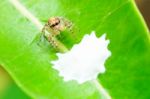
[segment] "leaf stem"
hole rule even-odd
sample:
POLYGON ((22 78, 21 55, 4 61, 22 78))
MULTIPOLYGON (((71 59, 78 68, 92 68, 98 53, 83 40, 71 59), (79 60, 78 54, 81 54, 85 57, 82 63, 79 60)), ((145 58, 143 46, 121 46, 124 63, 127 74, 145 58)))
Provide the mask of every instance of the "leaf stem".
POLYGON ((92 83, 94 83, 96 87, 102 95, 102 99, 113 99, 111 97, 105 89, 97 79, 93 80, 92 83))
POLYGON ((26 6, 24 6, 17 0, 10 0, 10 1, 17 10, 24 16, 38 27, 39 31, 40 30, 44 27, 43 26, 38 19, 29 12, 25 7, 26 6))

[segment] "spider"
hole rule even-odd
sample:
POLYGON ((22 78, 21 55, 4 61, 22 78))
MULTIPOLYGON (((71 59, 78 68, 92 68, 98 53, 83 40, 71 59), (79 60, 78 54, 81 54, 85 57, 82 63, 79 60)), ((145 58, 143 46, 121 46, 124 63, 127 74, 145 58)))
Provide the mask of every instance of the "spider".
POLYGON ((64 18, 60 17, 52 17, 50 18, 49 18, 48 22, 45 24, 42 30, 42 32, 47 39, 52 45, 52 46, 57 47, 57 44, 54 39, 57 35, 60 35, 62 31, 69 30, 70 31, 72 27, 72 22, 71 22, 68 20, 64 18), (50 32, 47 34, 46 31, 50 32))

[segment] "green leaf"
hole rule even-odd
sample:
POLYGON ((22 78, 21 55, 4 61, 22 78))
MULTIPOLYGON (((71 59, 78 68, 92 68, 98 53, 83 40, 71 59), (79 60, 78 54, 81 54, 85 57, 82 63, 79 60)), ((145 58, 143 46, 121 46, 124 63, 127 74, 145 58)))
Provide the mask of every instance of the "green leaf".
POLYGON ((22 93, 22 91, 12 80, 11 78, 10 80, 10 77, 7 72, 3 70, 3 67, 2 69, 0 65, 0 99, 30 99, 26 94, 25 95, 23 91, 22 93))
POLYGON ((2 98, 0 99, 31 99, 31 98, 27 96, 24 92, 21 92, 23 91, 19 88, 18 87, 15 83, 11 83, 8 87, 7 85, 8 88, 7 89, 2 96, 2 98))
MULTIPOLYGON (((113 53, 106 63, 106 73, 98 77, 101 83, 107 91, 110 96, 115 99, 128 99, 126 98, 135 99, 146 99, 150 97, 150 88, 148 87, 150 82, 149 75, 150 77, 150 63, 149 59, 150 53, 150 43, 149 32, 146 26, 133 1, 131 0, 79 0, 81 1, 75 0, 22 0, 21 4, 38 19, 40 19, 40 21, 45 20, 53 16, 61 16, 71 20, 74 24, 79 30, 74 30, 75 38, 68 41, 67 42, 67 38, 60 39, 61 43, 68 48, 70 48, 75 44, 79 42, 85 34, 90 33, 94 30, 97 34, 97 36, 101 36, 103 33, 107 33, 107 36, 110 41, 109 49, 113 53)), ((62 78, 59 75, 57 71, 53 69, 50 63, 52 60, 56 59, 56 51, 50 46, 48 42, 44 43, 40 47, 38 44, 38 40, 36 38, 40 31, 40 25, 36 24, 34 20, 32 23, 30 18, 26 16, 26 13, 19 6, 15 7, 13 3, 9 1, 1 1, 0 6, 0 63, 9 73, 18 85, 21 88, 33 98, 40 99, 100 99, 102 96, 102 94, 94 83, 88 82, 80 85, 74 81, 64 82, 62 78)), ((17 2, 16 0, 12 0, 10 1, 17 2)))

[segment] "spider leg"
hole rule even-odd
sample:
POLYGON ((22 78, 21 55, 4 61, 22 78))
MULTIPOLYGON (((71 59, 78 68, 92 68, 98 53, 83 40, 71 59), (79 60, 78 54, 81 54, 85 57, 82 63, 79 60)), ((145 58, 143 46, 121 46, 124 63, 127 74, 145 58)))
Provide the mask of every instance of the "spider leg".
POLYGON ((42 29, 42 33, 45 33, 45 29, 46 31, 49 26, 48 23, 47 24, 46 23, 42 29))
POLYGON ((54 36, 50 35, 48 36, 48 40, 53 47, 56 48, 57 48, 58 45, 57 44, 54 39, 54 36))

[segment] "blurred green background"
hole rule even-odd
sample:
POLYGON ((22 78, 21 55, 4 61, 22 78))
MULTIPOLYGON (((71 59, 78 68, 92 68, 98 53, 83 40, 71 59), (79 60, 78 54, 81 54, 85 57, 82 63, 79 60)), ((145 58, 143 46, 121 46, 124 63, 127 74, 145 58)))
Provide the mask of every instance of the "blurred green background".
MULTIPOLYGON (((30 97, 29 97, 23 92, 22 91, 19 87, 19 86, 16 85, 6 71, 0 66, 0 99, 30 99, 30 97)), ((150 0, 136 0, 137 4, 137 5, 139 8, 150 30, 150 0)))

